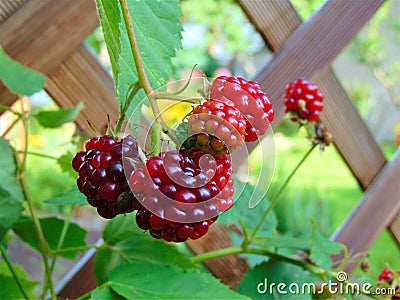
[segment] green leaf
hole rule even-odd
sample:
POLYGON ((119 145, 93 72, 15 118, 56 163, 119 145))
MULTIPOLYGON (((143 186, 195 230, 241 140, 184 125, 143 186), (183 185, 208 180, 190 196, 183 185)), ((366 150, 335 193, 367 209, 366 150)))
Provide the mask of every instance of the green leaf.
MULTIPOLYGON (((244 183, 237 178, 235 178, 235 205, 230 210, 223 214, 218 218, 218 222, 227 225, 237 224, 239 220, 241 220, 249 233, 250 235, 264 214, 269 205, 269 201, 264 193, 248 183, 244 183), (256 207, 249 209, 249 202, 251 198, 262 199, 256 207)), ((277 219, 275 213, 271 210, 265 222, 258 233, 258 236, 273 238, 276 226, 277 226, 277 219)))
MULTIPOLYGON (((40 219, 40 223, 46 240, 51 250, 56 250, 60 235, 65 221, 54 217, 40 219)), ((25 242, 40 252, 40 245, 32 219, 27 217, 22 217, 15 225, 13 229, 16 234, 25 242)), ((70 223, 68 229, 65 240, 61 249, 76 247, 86 246, 85 240, 87 232, 82 228, 76 224, 70 223)), ((76 250, 75 250, 66 252, 59 253, 59 255, 68 259, 73 259, 81 252, 76 250)))
POLYGON ((1 206, 0 213, 0 239, 1 241, 7 232, 14 224, 20 217, 22 215, 23 209, 22 205, 20 201, 12 197, 9 192, 0 187, 0 208, 1 206))
POLYGON ((149 234, 144 232, 136 227, 134 214, 118 216, 108 223, 103 233, 104 245, 101 246, 96 255, 95 266, 95 273, 99 284, 107 281, 107 277, 111 270, 122 264, 137 262, 146 262, 158 264, 170 264, 175 265, 183 269, 192 268, 197 268, 194 264, 190 262, 188 258, 183 255, 177 250, 175 246, 167 244, 164 242, 153 239, 149 234))
POLYGON ((88 204, 88 203, 85 196, 78 190, 77 185, 73 185, 71 189, 66 192, 60 194, 51 199, 43 201, 47 204, 58 205, 75 205, 84 206, 88 204))
POLYGON ((248 298, 235 292, 221 282, 210 274, 196 270, 183 270, 173 266, 138 262, 121 266, 113 270, 110 274, 110 285, 114 291, 120 295, 129 299, 209 299, 210 297, 214 299, 248 299, 248 298))
POLYGON ((83 107, 82 102, 76 106, 72 108, 65 108, 56 110, 48 111, 41 111, 34 116, 41 126, 49 128, 56 128, 61 127, 64 123, 76 121, 75 120, 83 107))
POLYGON ((60 166, 61 170, 69 175, 73 178, 77 178, 77 174, 72 167, 72 160, 74 155, 72 152, 68 151, 68 152, 60 156, 57 160, 57 164, 60 166))
POLYGON ((179 123, 175 131, 176 135, 177 136, 179 141, 182 143, 186 141, 188 137, 188 122, 184 122, 186 121, 179 123))
POLYGON ((24 95, 28 96, 34 93, 43 89, 45 82, 45 76, 38 72, 28 68, 24 66, 7 55, 3 48, 0 45, 0 78, 3 82, 12 92, 20 95, 24 95))
MULTIPOLYGON (((128 1, 129 8, 138 44, 143 61, 144 67, 149 78, 150 83, 154 89, 163 86, 172 73, 172 68, 171 57, 175 56, 175 51, 181 47, 181 38, 182 26, 179 18, 182 14, 177 0, 169 1, 160 1, 144 0, 142 1, 128 1)), ((106 44, 110 58, 117 94, 121 107, 123 107, 126 101, 129 88, 138 78, 132 53, 124 21, 118 1, 96 0, 98 10, 106 44)), ((144 92, 140 91, 133 100, 130 108, 128 111, 128 115, 135 111, 143 102, 146 98, 144 92)), ((138 123, 140 113, 135 112, 133 121, 138 123)))
POLYGON ((108 300, 125 299, 112 290, 111 287, 107 286, 108 287, 103 287, 101 288, 99 287, 92 291, 91 296, 90 294, 90 299, 108 300))
MULTIPOLYGON (((0 280, 1 284, 0 295, 0 299, 20 299, 24 298, 9 269, 5 262, 1 261, 0 264, 0 280)), ((34 290, 38 283, 30 281, 29 276, 24 270, 23 268, 18 265, 13 265, 14 270, 26 292, 30 299, 35 299, 36 297, 34 293, 34 290)))
POLYGON ((331 272, 332 264, 331 255, 338 254, 343 249, 343 245, 332 241, 325 237, 321 235, 316 226, 316 222, 312 221, 311 228, 310 248, 311 250, 310 259, 315 263, 330 273, 331 272))
POLYGON ((311 296, 307 293, 301 293, 301 288, 299 293, 292 294, 289 289, 289 285, 294 284, 300 285, 303 283, 310 283, 321 280, 318 276, 309 273, 305 271, 300 267, 274 260, 270 260, 269 262, 261 264, 247 271, 237 289, 237 291, 254 299, 279 299, 283 298, 288 299, 311 299, 311 296), (287 291, 287 295, 277 292, 277 285, 281 283, 286 284, 286 288, 282 290, 287 291))
POLYGON ((8 141, 4 139, 0 138, 0 187, 7 191, 10 195, 12 197, 18 200, 23 199, 23 195, 21 187, 17 178, 17 167, 15 162, 15 158, 11 147, 8 141))

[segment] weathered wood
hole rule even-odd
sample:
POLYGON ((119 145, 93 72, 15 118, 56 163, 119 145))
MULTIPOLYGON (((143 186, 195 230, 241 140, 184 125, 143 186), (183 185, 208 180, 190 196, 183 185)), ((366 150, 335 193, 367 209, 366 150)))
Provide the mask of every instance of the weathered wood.
POLYGON ((350 259, 345 269, 348 273, 353 270, 361 256, 365 254, 380 234, 394 219, 400 209, 400 150, 398 150, 395 155, 392 161, 388 163, 365 192, 362 199, 345 222, 343 226, 334 234, 333 239, 338 242, 347 245, 351 245, 350 254, 355 256, 355 259, 350 259))
MULTIPOLYGON (((400 214, 398 214, 394 219, 390 225, 390 227, 389 225, 390 231, 393 237, 399 246, 400 244, 400 214)), ((399 177, 400 179, 400 174, 399 177)))
POLYGON ((62 107, 74 106, 81 102, 84 103, 84 108, 76 120, 77 124, 87 132, 91 132, 87 120, 98 130, 104 127, 107 122, 107 114, 116 122, 118 115, 118 103, 115 97, 114 84, 110 74, 106 71, 92 54, 85 46, 81 45, 67 58, 64 61, 59 67, 49 74, 47 78, 45 89, 50 96, 62 107))
POLYGON ((11 15, 15 12, 16 12, 18 8, 22 6, 22 4, 27 0, 1 0, 0 3, 0 25, 11 15))
MULTIPOLYGON (((94 1, 80 0, 29 0, 14 13, 12 17, 5 20, 0 26, 0 44, 11 57, 23 64, 47 75, 60 65, 64 59, 66 59, 98 25, 98 21, 94 1)), ((0 82, 0 100, 2 104, 9 105, 15 101, 16 96, 9 92, 4 85, 0 82)))

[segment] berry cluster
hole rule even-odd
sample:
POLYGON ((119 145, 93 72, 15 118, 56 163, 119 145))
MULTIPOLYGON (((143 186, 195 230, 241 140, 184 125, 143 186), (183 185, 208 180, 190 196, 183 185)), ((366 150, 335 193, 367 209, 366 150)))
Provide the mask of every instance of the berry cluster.
POLYGON ((146 163, 146 167, 137 169, 131 174, 129 182, 131 188, 137 197, 142 207, 137 210, 136 219, 138 226, 144 230, 148 230, 153 237, 158 239, 162 238, 167 241, 182 242, 189 238, 196 239, 207 233, 209 227, 217 218, 219 213, 228 210, 233 204, 233 189, 232 168, 229 155, 217 156, 206 155, 199 149, 193 148, 188 150, 166 152, 148 159, 146 163))
POLYGON ((395 272, 398 274, 393 273, 393 271, 387 268, 386 268, 382 270, 378 277, 378 281, 383 282, 388 284, 395 289, 395 295, 392 295, 391 299, 395 300, 400 299, 400 289, 398 281, 395 277, 399 278, 400 274, 400 271, 395 272))
MULTIPOLYGON (((86 151, 81 151, 76 154, 71 162, 74 170, 79 173, 77 180, 77 184, 79 189, 87 198, 88 203, 92 206, 96 207, 99 215, 108 219, 112 218, 119 214, 127 213, 133 211, 134 207, 135 199, 130 189, 124 173, 123 162, 123 156, 132 159, 139 159, 139 152, 137 141, 132 136, 128 136, 118 142, 114 137, 107 135, 99 137, 94 137, 86 142, 86 151)), ((127 164, 124 164, 125 169, 127 164)))
POLYGON ((240 111, 245 118, 246 122, 245 137, 245 141, 248 142, 256 141, 258 137, 264 134, 268 128, 268 125, 274 120, 274 113, 270 99, 265 93, 257 82, 253 81, 248 81, 240 77, 237 78, 233 77, 220 76, 214 80, 211 88, 210 99, 217 99, 233 106, 240 111))
POLYGON ((209 100, 195 107, 192 114, 189 118, 189 135, 191 135, 191 139, 187 141, 194 145, 185 146, 188 148, 195 147, 201 148, 202 152, 218 155, 223 155, 229 152, 229 150, 234 151, 235 149, 243 144, 245 137, 246 121, 242 114, 235 107, 222 102, 218 100, 209 100))
POLYGON ((300 78, 286 85, 286 93, 284 101, 286 107, 285 112, 293 114, 292 120, 296 122, 298 121, 303 124, 307 122, 315 122, 319 121, 320 114, 324 106, 323 101, 324 97, 322 93, 319 89, 317 85, 303 78, 300 78))
POLYGON ((119 140, 107 135, 90 139, 86 144, 86 151, 77 152, 72 162, 73 167, 79 174, 77 181, 79 189, 87 198, 90 205, 97 207, 98 214, 105 218, 112 218, 119 214, 131 212, 136 209, 136 223, 142 229, 148 231, 152 237, 167 241, 182 242, 188 239, 198 239, 207 233, 210 225, 214 223, 220 213, 227 211, 233 206, 234 183, 232 176, 232 166, 229 152, 235 150, 245 142, 257 140, 258 136, 265 133, 274 116, 270 100, 257 83, 240 78, 226 77, 218 77, 213 83, 209 99, 195 107, 188 120, 188 133, 190 137, 183 143, 182 149, 161 152, 158 156, 150 156, 144 162, 140 159, 138 143, 131 135, 119 140))

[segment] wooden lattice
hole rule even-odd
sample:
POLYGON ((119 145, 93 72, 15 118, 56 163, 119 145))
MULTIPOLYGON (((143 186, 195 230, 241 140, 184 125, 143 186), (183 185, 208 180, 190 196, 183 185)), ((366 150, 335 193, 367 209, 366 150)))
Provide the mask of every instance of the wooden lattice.
MULTIPOLYGON (((336 147, 362 188, 365 192, 358 205, 332 238, 346 245, 353 254, 364 254, 385 228, 389 228, 396 241, 400 244, 400 150, 389 164, 333 72, 329 66, 337 55, 351 40, 382 4, 384 0, 342 1, 330 0, 304 25, 289 0, 238 0, 245 13, 260 33, 269 49, 275 54, 271 62, 263 68, 256 78, 262 85, 267 86, 276 112, 275 126, 282 120, 284 113, 282 94, 286 83, 300 76, 305 76, 317 82, 326 96, 326 105, 321 118, 326 127, 334 134, 336 147)), ((24 64, 47 75, 45 90, 61 107, 68 107, 84 101, 86 107, 77 119, 77 125, 88 130, 86 120, 90 120, 97 129, 106 121, 96 116, 104 116, 106 111, 113 119, 119 114, 111 77, 82 42, 99 25, 94 2, 86 0, 29 0, 25 1, 0 0, 0 44, 10 56, 24 64)), ((61 296, 74 298, 94 288, 96 283, 93 274, 93 254, 90 254, 74 268, 74 272, 69 275, 71 279, 58 294, 61 296)), ((229 256, 206 263, 211 272, 233 287, 237 286, 247 267, 244 260, 236 256, 229 256)), ((208 237, 187 243, 194 253, 200 253, 225 247, 231 243, 225 226, 213 226, 214 230, 208 237)), ((11 105, 17 98, 0 83, 0 104, 11 105)), ((349 272, 355 267, 357 260, 345 266, 349 272)))

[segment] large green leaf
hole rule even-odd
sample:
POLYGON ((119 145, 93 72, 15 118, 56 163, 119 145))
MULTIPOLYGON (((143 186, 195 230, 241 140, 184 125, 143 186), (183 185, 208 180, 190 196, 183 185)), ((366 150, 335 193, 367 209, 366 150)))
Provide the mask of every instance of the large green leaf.
POLYGON ((44 86, 45 81, 45 77, 40 73, 24 66, 18 62, 14 60, 5 52, 0 45, 0 79, 12 92, 20 95, 24 95, 28 96, 36 92, 41 90, 44 86))
POLYGON ((4 139, 0 138, 0 186, 9 193, 11 197, 19 200, 23 199, 23 195, 21 187, 17 178, 17 168, 15 162, 15 158, 11 147, 8 141, 4 139))
POLYGON ((85 196, 78 190, 77 185, 73 185, 73 187, 69 190, 56 196, 51 199, 43 201, 47 204, 60 205, 75 205, 84 206, 88 204, 88 203, 85 196))
MULTIPOLYGON (((5 262, 0 262, 0 280, 1 284, 0 293, 0 299, 22 299, 24 298, 9 269, 5 262)), ((13 265, 13 268, 28 297, 32 299, 36 298, 34 294, 34 290, 38 283, 30 281, 29 276, 19 265, 13 265)))
MULTIPOLYGON (((56 250, 60 235, 65 221, 54 217, 40 219, 40 223, 43 230, 44 236, 51 250, 56 250)), ((35 249, 39 251, 40 249, 38 240, 33 221, 31 218, 25 217, 19 220, 13 227, 14 232, 25 242, 27 243, 35 249)), ((62 249, 84 246, 86 245, 85 239, 87 232, 82 228, 74 223, 70 223, 68 229, 62 249)), ((58 255, 69 259, 73 259, 81 252, 75 250, 73 251, 63 252, 58 255)))
MULTIPOLYGON (((175 50, 181 48, 181 36, 182 26, 179 19, 181 12, 179 4, 177 0, 160 1, 143 0, 141 1, 128 1, 128 4, 138 44, 143 61, 144 67, 149 78, 151 84, 155 90, 164 85, 172 72, 172 68, 171 57, 175 56, 175 50)), ((121 106, 125 104, 129 88, 138 78, 132 53, 124 21, 118 1, 96 0, 98 10, 106 44, 110 58, 118 98, 121 106)), ((145 94, 141 91, 133 100, 128 114, 132 112, 142 103, 145 98, 145 94)), ((134 116, 136 122, 141 114, 137 113, 134 116)))
POLYGON ((308 284, 320 280, 319 277, 305 271, 300 267, 285 263, 273 260, 259 265, 254 268, 247 271, 237 289, 237 291, 254 299, 289 299, 311 299, 311 297, 306 286, 303 290, 307 293, 301 293, 301 284, 305 283, 308 284), (278 284, 285 285, 285 288, 282 288, 283 292, 279 293, 277 289, 278 284), (291 285, 294 292, 296 292, 296 286, 300 287, 299 293, 292 293, 289 287, 291 285))
POLYGON ((290 249, 296 249, 306 251, 310 250, 309 249, 309 242, 308 238, 301 238, 295 237, 288 235, 279 235, 273 238, 256 238, 253 242, 253 244, 266 249, 271 248, 278 248, 283 249, 281 248, 290 249))
POLYGON ((192 268, 197 267, 190 262, 188 258, 181 254, 175 247, 164 242, 153 239, 149 234, 142 231, 136 227, 134 214, 118 216, 108 223, 103 233, 104 245, 101 246, 96 256, 95 267, 95 273, 99 284, 107 281, 110 271, 120 265, 135 262, 142 262, 166 264, 170 264, 175 265, 183 269, 192 268))
POLYGON ((311 228, 310 248, 311 250, 310 259, 318 265, 331 273, 332 263, 331 255, 337 254, 345 247, 341 244, 334 242, 327 238, 321 235, 317 227, 315 222, 313 220, 311 228))
POLYGON ((110 273, 110 285, 112 289, 120 295, 129 299, 225 299, 248 299, 246 296, 239 294, 232 290, 210 274, 196 270, 183 270, 171 265, 164 265, 141 262, 137 262, 118 267, 110 273))
POLYGON ((92 291, 90 297, 90 299, 109 300, 125 299, 125 298, 120 296, 115 292, 111 289, 112 288, 108 286, 106 287, 99 287, 92 291))
POLYGON ((81 103, 76 106, 72 108, 65 108, 56 110, 48 111, 41 111, 34 116, 41 126, 49 128, 57 128, 61 126, 66 123, 75 121, 79 113, 83 109, 83 104, 81 103))
POLYGON ((14 224, 20 217, 22 215, 23 209, 22 205, 20 201, 12 197, 9 192, 0 187, 0 241, 6 233, 14 224))

